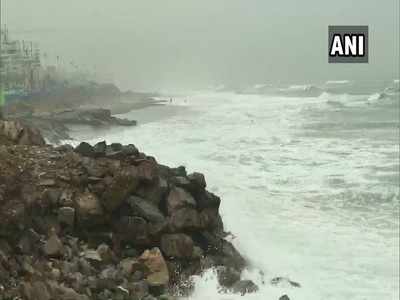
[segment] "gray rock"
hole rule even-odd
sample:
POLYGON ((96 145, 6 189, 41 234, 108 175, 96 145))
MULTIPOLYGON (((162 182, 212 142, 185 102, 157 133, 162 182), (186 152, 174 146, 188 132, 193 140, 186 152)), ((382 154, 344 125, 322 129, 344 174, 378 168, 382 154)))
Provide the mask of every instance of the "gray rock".
POLYGON ((290 300, 290 298, 286 295, 284 295, 280 297, 279 300, 290 300))
POLYGON ((161 249, 167 257, 180 258, 191 258, 193 254, 194 245, 193 241, 191 237, 185 234, 164 234, 161 239, 161 249))
POLYGON ((153 222, 160 223, 165 221, 165 217, 164 216, 158 208, 153 204, 152 203, 141 198, 136 196, 130 196, 127 201, 135 213, 136 213, 141 217, 151 222, 153 222))

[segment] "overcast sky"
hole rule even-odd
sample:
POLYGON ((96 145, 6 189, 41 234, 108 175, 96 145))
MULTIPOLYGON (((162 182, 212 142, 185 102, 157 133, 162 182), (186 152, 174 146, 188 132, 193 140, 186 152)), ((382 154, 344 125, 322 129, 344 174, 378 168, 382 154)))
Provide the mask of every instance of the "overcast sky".
POLYGON ((40 43, 42 50, 53 56, 60 55, 66 60, 73 60, 82 65, 96 67, 99 73, 111 77, 124 88, 146 89, 185 88, 224 83, 235 84, 287 81, 302 83, 309 83, 317 80, 360 79, 391 79, 399 77, 399 0, 289 0, 272 1, 262 0, 115 0, 3 0, 3 21, 18 38, 35 39, 40 43), (328 25, 370 25, 370 64, 327 64, 327 37, 328 25))

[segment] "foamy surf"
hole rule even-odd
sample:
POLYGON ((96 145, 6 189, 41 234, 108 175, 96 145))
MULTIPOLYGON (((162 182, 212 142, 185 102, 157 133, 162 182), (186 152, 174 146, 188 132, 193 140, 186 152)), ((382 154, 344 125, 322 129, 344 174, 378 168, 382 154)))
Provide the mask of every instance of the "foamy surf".
MULTIPOLYGON (((108 142, 133 143, 147 153, 156 155, 161 162, 177 166, 183 164, 191 171, 198 170, 205 172, 209 189, 223 198, 221 212, 227 230, 233 232, 236 237, 234 244, 249 259, 250 267, 244 276, 254 280, 261 287, 257 294, 246 295, 245 299, 277 299, 285 293, 292 299, 396 299, 399 295, 399 273, 398 248, 399 241, 398 142, 398 127, 370 127, 382 120, 397 122, 396 107, 379 108, 379 114, 372 112, 373 106, 359 105, 364 96, 345 96, 346 106, 340 109, 332 108, 320 97, 291 98, 227 93, 204 93, 175 99, 179 103, 187 99, 188 110, 167 119, 142 124, 136 128, 112 130, 104 135, 108 142), (270 280, 277 276, 284 276, 301 283, 301 288, 271 285, 270 280)), ((214 272, 210 271, 195 280, 196 289, 190 299, 244 299, 239 295, 221 293, 214 272)), ((144 112, 134 111, 124 116, 132 118, 144 112)), ((104 140, 103 136, 91 141, 104 140)))

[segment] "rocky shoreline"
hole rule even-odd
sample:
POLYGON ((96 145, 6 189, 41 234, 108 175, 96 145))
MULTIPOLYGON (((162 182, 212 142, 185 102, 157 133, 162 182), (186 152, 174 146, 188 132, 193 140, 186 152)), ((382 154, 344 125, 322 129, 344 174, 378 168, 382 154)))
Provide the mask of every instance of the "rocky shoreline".
POLYGON ((219 211, 221 199, 207 190, 204 175, 200 173, 187 174, 184 167, 172 168, 158 163, 155 158, 142 153, 133 145, 99 143, 93 146, 83 142, 75 148, 67 145, 58 147, 48 146, 38 131, 13 120, 0 122, 0 300, 17 299, 40 300, 119 299, 124 300, 147 299, 173 299, 177 296, 190 294, 192 287, 190 277, 215 267, 220 284, 227 290, 244 295, 259 290, 251 280, 241 280, 241 273, 247 262, 228 240, 219 211))

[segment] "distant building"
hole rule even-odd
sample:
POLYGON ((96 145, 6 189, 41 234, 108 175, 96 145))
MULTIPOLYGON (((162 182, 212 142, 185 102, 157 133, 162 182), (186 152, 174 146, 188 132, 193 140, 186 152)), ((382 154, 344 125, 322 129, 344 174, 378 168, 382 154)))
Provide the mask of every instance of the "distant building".
POLYGON ((0 31, 1 47, 1 63, 0 67, 1 77, 6 96, 16 94, 28 94, 41 89, 41 85, 42 71, 40 57, 40 48, 31 42, 24 41, 12 40, 9 35, 8 30, 5 28, 0 31))

